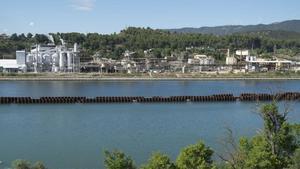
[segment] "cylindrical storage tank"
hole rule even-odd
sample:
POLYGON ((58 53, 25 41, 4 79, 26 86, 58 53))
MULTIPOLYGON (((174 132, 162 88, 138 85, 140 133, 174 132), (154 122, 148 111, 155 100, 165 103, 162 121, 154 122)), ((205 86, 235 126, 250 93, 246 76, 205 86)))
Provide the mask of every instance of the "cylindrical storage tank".
POLYGON ((73 48, 74 52, 77 52, 77 46, 78 46, 76 42, 74 45, 74 50, 73 48))
POLYGON ((59 58, 57 53, 55 53, 51 55, 52 61, 52 72, 58 72, 59 70, 59 58))
POLYGON ((66 53, 62 52, 60 52, 59 55, 59 67, 61 71, 64 71, 66 66, 66 53))
POLYGON ((69 71, 72 70, 72 66, 73 58, 72 59, 73 55, 73 54, 69 52, 67 52, 67 66, 69 71))
POLYGON ((26 57, 26 63, 32 64, 34 60, 34 56, 32 54, 28 54, 26 57))

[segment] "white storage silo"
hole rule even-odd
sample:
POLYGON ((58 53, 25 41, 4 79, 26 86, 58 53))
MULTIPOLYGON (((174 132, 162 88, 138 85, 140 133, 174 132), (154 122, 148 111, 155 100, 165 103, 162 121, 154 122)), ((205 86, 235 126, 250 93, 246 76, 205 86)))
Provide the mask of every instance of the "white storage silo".
POLYGON ((64 52, 60 52, 59 55, 59 65, 60 71, 64 71, 65 69, 65 59, 66 61, 65 57, 65 53, 64 52))
POLYGON ((73 66, 72 68, 73 63, 72 65, 73 61, 73 57, 72 59, 73 55, 73 54, 69 52, 67 52, 67 66, 69 71, 72 70, 73 66))

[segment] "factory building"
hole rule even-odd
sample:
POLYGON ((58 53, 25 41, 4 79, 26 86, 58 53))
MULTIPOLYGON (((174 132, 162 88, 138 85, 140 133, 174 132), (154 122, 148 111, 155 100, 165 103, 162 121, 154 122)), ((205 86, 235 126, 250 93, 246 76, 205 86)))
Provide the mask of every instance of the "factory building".
POLYGON ((195 57, 193 58, 188 59, 188 64, 192 64, 203 65, 213 65, 215 63, 215 59, 213 57, 205 55, 197 55, 199 54, 193 56, 195 57))
POLYGON ((16 59, 1 59, 0 62, 0 72, 21 72, 19 71, 25 72, 26 70, 26 58, 24 49, 23 51, 16 51, 16 59))
POLYGON ((57 46, 54 45, 53 38, 48 38, 53 41, 51 44, 43 45, 35 45, 31 47, 30 51, 26 52, 25 50, 20 51, 16 51, 16 59, 0 59, 0 71, 3 72, 60 72, 80 72, 80 58, 78 52, 78 47, 75 43, 73 48, 68 48, 61 38, 61 45, 57 46))
POLYGON ((77 44, 74 44, 74 48, 67 48, 63 41, 62 42, 63 45, 59 46, 56 46, 52 44, 44 45, 39 45, 33 46, 31 50, 27 55, 26 59, 27 69, 30 72, 79 72, 80 68, 79 67, 80 60, 78 55, 77 44))
POLYGON ((19 71, 19 67, 18 67, 16 59, 1 59, 0 62, 0 72, 17 72, 19 71))
POLYGON ((251 72, 252 71, 267 71, 284 70, 289 70, 291 66, 295 64, 295 63, 291 62, 293 61, 282 59, 270 60, 259 58, 254 57, 256 56, 247 56, 246 59, 246 64, 245 68, 246 70, 251 72))

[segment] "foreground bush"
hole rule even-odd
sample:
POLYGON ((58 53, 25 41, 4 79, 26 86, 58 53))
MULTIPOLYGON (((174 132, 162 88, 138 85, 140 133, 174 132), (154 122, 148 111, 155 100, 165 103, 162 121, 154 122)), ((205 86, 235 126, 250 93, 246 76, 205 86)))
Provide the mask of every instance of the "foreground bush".
POLYGON ((46 169, 46 168, 42 162, 37 162, 33 165, 30 165, 32 164, 28 161, 19 159, 12 162, 12 169, 46 169))
POLYGON ((168 156, 160 153, 154 153, 150 158, 148 161, 149 162, 140 168, 143 169, 176 169, 176 167, 174 163, 172 162, 168 156))
POLYGON ((105 151, 105 160, 104 162, 106 169, 136 169, 136 168, 133 161, 130 157, 125 155, 123 152, 118 151, 108 152, 110 151, 105 151))
POLYGON ((213 154, 213 152, 210 148, 205 146, 204 143, 200 142, 196 143, 198 144, 188 146, 181 151, 176 161, 176 164, 179 169, 209 169, 214 168, 212 164, 213 162, 211 158, 213 154))

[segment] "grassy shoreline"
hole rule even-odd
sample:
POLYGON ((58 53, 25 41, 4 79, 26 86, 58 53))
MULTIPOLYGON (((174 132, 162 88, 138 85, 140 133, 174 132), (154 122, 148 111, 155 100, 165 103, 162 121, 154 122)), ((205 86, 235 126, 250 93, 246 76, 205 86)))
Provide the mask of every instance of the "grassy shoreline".
POLYGON ((136 81, 140 80, 144 81, 149 80, 149 81, 154 80, 300 80, 300 73, 290 72, 269 72, 267 73, 241 73, 237 74, 229 73, 224 74, 210 73, 188 73, 184 74, 178 73, 149 74, 139 73, 141 74, 124 74, 116 73, 112 74, 90 73, 19 73, 21 74, 15 73, 4 73, 0 74, 0 81, 52 81, 112 81, 136 81))

